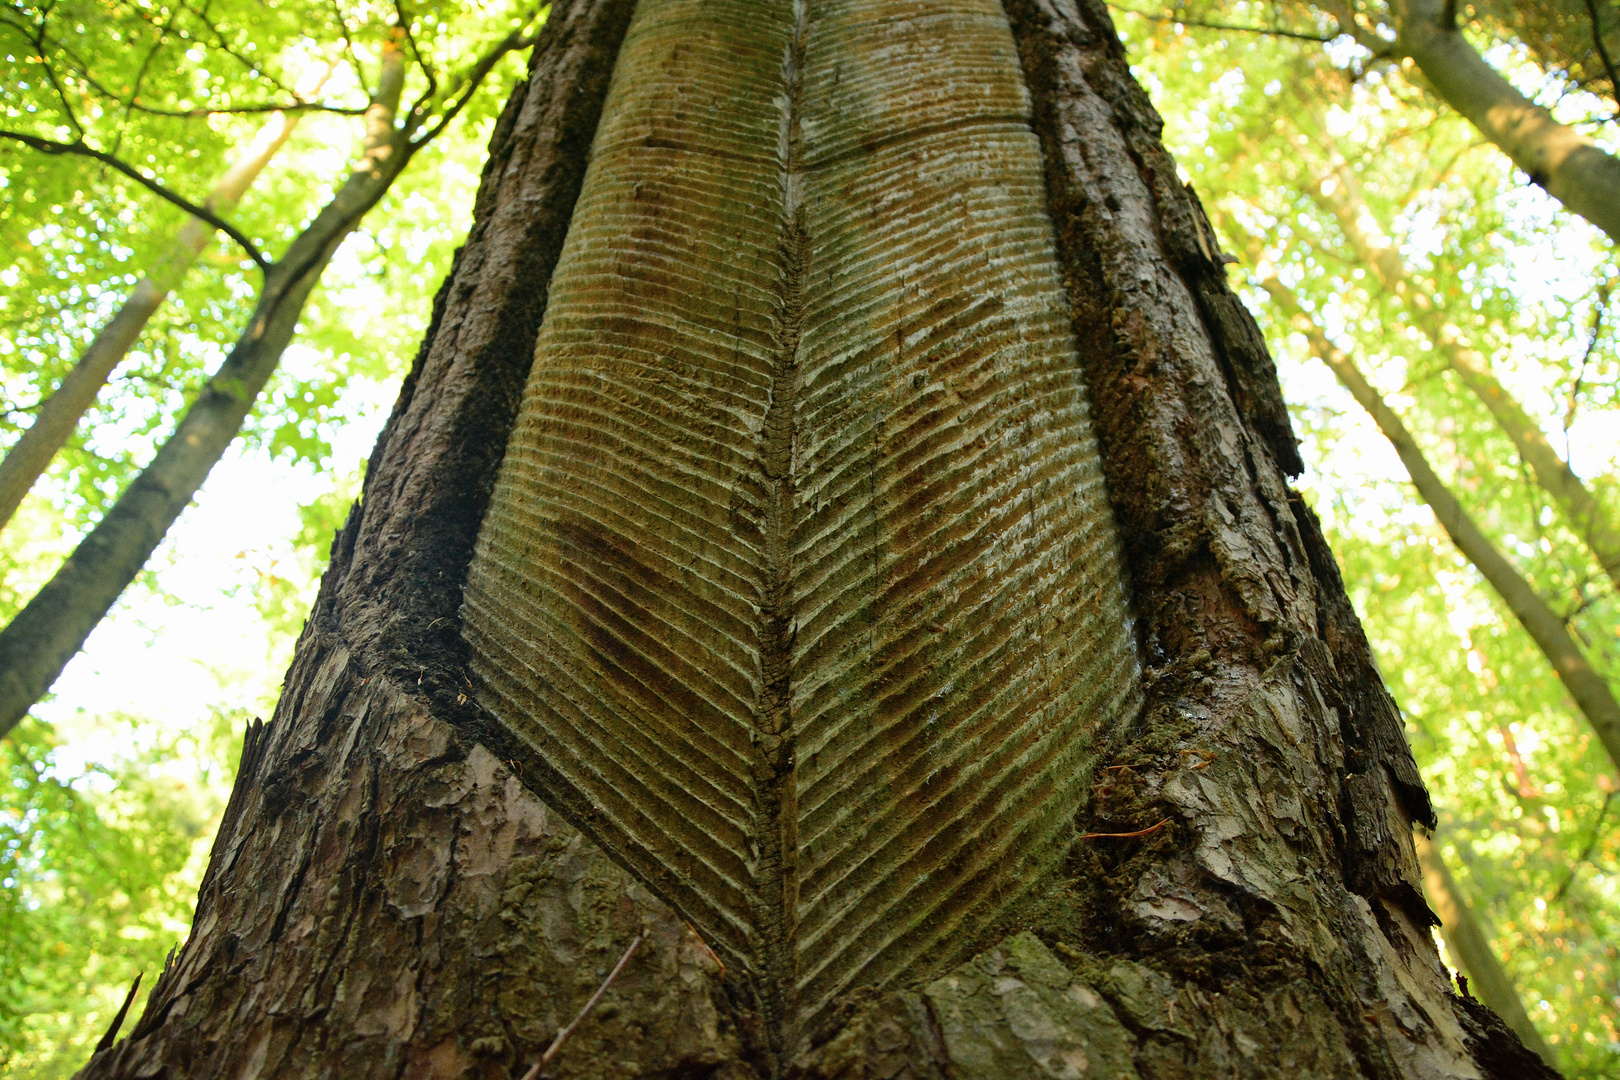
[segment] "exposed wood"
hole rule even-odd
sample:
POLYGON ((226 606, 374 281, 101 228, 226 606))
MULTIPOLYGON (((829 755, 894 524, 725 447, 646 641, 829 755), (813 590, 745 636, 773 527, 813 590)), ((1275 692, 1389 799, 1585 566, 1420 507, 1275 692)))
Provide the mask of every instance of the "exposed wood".
POLYGON ((683 913, 760 996, 772 1040, 790 1055, 840 992, 943 971, 1061 858, 1090 779, 1092 733, 1128 722, 1140 697, 1122 573, 1042 191, 1041 160, 1011 32, 996 0, 777 4, 642 0, 628 33, 535 352, 535 363, 469 578, 466 615, 476 698, 534 749, 524 768, 547 771, 547 796, 683 913), (677 56, 681 91, 668 91, 677 56))

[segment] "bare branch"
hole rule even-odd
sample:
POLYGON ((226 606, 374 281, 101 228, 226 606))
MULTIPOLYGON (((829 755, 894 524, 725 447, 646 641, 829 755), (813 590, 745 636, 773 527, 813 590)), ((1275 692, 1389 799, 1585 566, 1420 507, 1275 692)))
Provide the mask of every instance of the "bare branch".
POLYGON ((396 15, 396 31, 402 35, 409 46, 413 58, 422 71, 429 84, 423 98, 430 99, 436 96, 438 89, 438 81, 437 74, 432 65, 419 49, 412 30, 410 17, 404 7, 403 0, 394 0, 393 4, 396 15))
POLYGON ((559 1032, 538 1062, 525 1072, 522 1080, 535 1080, 565 1044, 581 1023, 585 1020, 649 934, 647 928, 642 928, 613 968, 572 1021, 559 1032))
POLYGON ((81 141, 65 143, 0 128, 0 137, 15 140, 45 154, 83 156, 99 161, 134 180, 161 198, 224 233, 239 245, 261 271, 267 271, 270 265, 268 261, 253 243, 243 234, 212 212, 175 193, 156 180, 145 176, 129 164, 110 154, 94 149, 81 141))
MULTIPOLYGON (((524 36, 523 30, 539 11, 530 12, 523 25, 515 29, 478 59, 465 75, 459 78, 452 90, 453 95, 458 89, 461 95, 444 109, 439 121, 415 140, 416 145, 425 144, 442 132, 468 102, 479 87, 482 81, 506 54, 523 47, 528 38, 524 36)), ((406 128, 414 126, 425 119, 428 102, 420 97, 412 108, 406 128)))
POLYGON ((1551 901, 1555 903, 1561 900, 1573 882, 1581 865, 1588 861, 1601 835, 1601 830, 1615 793, 1611 790, 1605 793, 1605 797, 1586 844, 1578 858, 1571 866, 1567 877, 1555 892, 1551 901))
POLYGON ((1620 100, 1620 77, 1602 39, 1599 16, 1593 0, 1584 0, 1589 15, 1595 48, 1603 62, 1611 84, 1611 95, 1620 100))
POLYGON ((1242 26, 1195 19, 1171 14, 1157 14, 1139 10, 1115 3, 1108 4, 1114 10, 1138 16, 1161 24, 1179 24, 1198 28, 1229 32, 1245 33, 1323 43, 1333 41, 1333 37, 1276 27, 1242 26))

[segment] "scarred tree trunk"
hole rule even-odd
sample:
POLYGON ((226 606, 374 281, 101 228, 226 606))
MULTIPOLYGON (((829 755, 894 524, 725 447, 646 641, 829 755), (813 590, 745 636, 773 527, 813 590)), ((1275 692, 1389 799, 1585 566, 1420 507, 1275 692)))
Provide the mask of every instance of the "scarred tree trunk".
POLYGON ((1454 994, 1434 951, 1409 830, 1433 815, 1316 519, 1285 483, 1300 464, 1264 342, 1232 292, 1198 202, 1179 182, 1101 5, 1032 0, 930 6, 808 2, 738 5, 578 0, 556 4, 523 87, 498 122, 474 220, 329 568, 274 720, 251 731, 188 942, 160 978, 140 1021, 82 1076, 515 1076, 537 1059, 639 932, 649 937, 546 1074, 555 1077, 1517 1077, 1549 1074, 1488 1011, 1454 994), (1087 503, 1086 453, 1106 477, 1106 502, 1087 503), (845 548, 857 554, 825 574, 816 560, 845 548))

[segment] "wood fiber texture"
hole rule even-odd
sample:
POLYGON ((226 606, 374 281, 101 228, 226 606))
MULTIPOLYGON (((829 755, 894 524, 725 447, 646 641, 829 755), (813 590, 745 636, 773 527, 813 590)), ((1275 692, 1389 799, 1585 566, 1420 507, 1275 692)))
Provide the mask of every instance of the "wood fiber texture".
POLYGON ((506 457, 470 572, 464 619, 478 701, 541 760, 546 794, 749 974, 780 1051, 842 990, 940 970, 1062 856, 1091 777, 1093 734, 1134 714, 1139 676, 1121 566, 1047 211, 1039 144, 1006 16, 993 0, 922 3, 642 0, 622 50, 506 457))

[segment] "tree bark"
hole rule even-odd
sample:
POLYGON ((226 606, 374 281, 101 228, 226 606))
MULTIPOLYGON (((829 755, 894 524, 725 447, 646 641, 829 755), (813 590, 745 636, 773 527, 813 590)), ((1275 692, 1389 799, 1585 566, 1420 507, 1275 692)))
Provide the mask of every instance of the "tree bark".
POLYGON ((1372 418, 1395 449, 1419 493, 1454 544, 1496 590, 1541 651, 1602 744, 1613 765, 1620 771, 1620 707, 1607 680, 1595 670, 1559 616, 1490 540, 1432 468, 1408 429, 1363 375, 1350 355, 1335 347, 1273 272, 1262 271, 1262 284, 1281 309, 1306 336, 1317 356, 1324 361, 1372 418))
POLYGON ((1398 0, 1394 5, 1398 35, 1395 48, 1413 59, 1440 97, 1472 122, 1479 131, 1566 208, 1592 222, 1613 240, 1620 240, 1620 160, 1598 148, 1586 135, 1557 122, 1547 110, 1530 102, 1482 58, 1457 28, 1451 6, 1440 0, 1398 0))
POLYGON ((1437 307, 1428 292, 1414 286, 1400 253, 1358 190, 1354 177, 1342 167, 1316 183, 1310 194, 1338 220, 1353 249, 1385 289, 1399 297, 1424 335, 1486 408, 1515 447, 1572 532, 1586 545, 1610 579, 1620 589, 1620 531, 1596 498, 1553 447, 1540 427, 1494 377, 1486 357, 1473 347, 1464 333, 1437 307))
POLYGON ((1556 1064, 1554 1056, 1529 1018, 1516 987, 1492 949, 1489 940, 1476 915, 1456 884, 1433 838, 1418 832, 1415 837, 1417 852, 1422 869, 1425 893, 1440 922, 1441 930, 1451 954, 1466 970, 1474 993, 1512 1028, 1525 1045, 1550 1065, 1556 1064))
MULTIPOLYGON (((590 838, 604 826, 572 810, 550 764, 482 706, 462 631, 461 594, 518 406, 630 3, 582 0, 556 4, 524 87, 498 123, 472 233, 437 301, 433 326, 370 464, 364 495, 341 534, 274 721, 253 731, 188 940, 126 1040, 94 1058, 82 1076, 226 1075, 515 1076, 538 1058, 644 926, 651 934, 547 1073, 557 1077, 854 1077, 1551 1076, 1487 1010, 1455 996, 1432 948, 1409 823, 1432 820, 1428 801, 1314 518, 1285 484, 1297 453, 1259 332, 1229 289, 1196 200, 1181 186, 1102 7, 1018 1, 1008 10, 1044 156, 1048 200, 1114 514, 1128 561, 1144 705, 1094 733, 1101 757, 1068 854, 980 933, 889 982, 841 993, 795 1041, 776 1038, 749 961, 728 960, 658 897, 671 888, 626 870, 590 838)), ((697 92, 678 40, 665 52, 672 99, 697 92)), ((664 153, 680 141, 644 127, 648 148, 664 153)))
MULTIPOLYGON (((115 315, 101 328, 73 368, 41 405, 36 417, 0 461, 0 530, 7 524, 30 489, 65 444, 116 366, 123 360, 147 324, 215 234, 214 229, 194 216, 183 224, 171 248, 153 270, 142 277, 115 315)), ((300 117, 277 112, 263 125, 250 145, 216 185, 201 205, 221 216, 230 212, 295 128, 300 117)))

